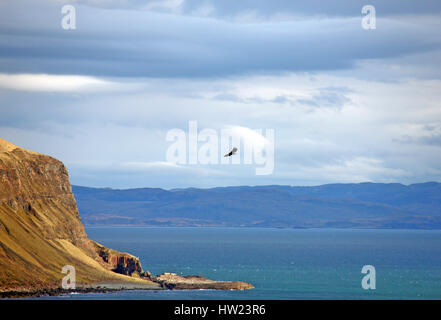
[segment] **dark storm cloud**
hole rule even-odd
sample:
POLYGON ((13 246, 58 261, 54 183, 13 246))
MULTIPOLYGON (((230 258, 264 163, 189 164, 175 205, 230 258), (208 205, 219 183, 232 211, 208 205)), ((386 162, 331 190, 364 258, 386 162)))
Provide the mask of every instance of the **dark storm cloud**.
POLYGON ((441 12, 441 2, 436 0, 371 0, 367 2, 364 0, 336 0, 332 1, 314 0, 303 1, 293 0, 279 0, 275 1, 261 0, 182 0, 104 0, 100 1, 92 0, 78 0, 75 2, 88 5, 105 8, 124 8, 149 10, 162 12, 173 11, 182 14, 192 14, 204 7, 212 7, 212 15, 219 18, 224 17, 228 17, 252 11, 264 16, 269 16, 281 13, 295 15, 314 15, 337 16, 359 16, 361 7, 367 4, 374 5, 381 15, 412 14, 423 14, 441 12), (179 11, 174 10, 179 7, 179 11))
MULTIPOLYGON (((358 16, 362 7, 367 4, 374 5, 379 13, 386 15, 409 13, 413 14, 418 13, 432 13, 441 11, 441 4, 439 1, 427 0, 420 1, 406 0, 392 0, 387 1, 381 0, 373 0, 366 2, 366 0, 342 0, 332 1, 314 0, 304 1, 282 0, 275 1, 259 0, 244 0, 240 1, 234 0, 225 0, 221 1, 213 0, 208 1, 201 1, 213 6, 218 14, 225 16, 244 11, 255 10, 264 14, 289 13, 293 14, 314 15, 341 16, 358 16)), ((184 7, 189 11, 194 10, 200 6, 201 0, 187 0, 184 7)))
POLYGON ((60 26, 60 3, 45 3, 35 11, 23 6, 22 10, 16 10, 22 1, 15 5, 8 1, 10 6, 3 4, 0 27, 0 71, 11 73, 27 73, 76 74, 124 77, 217 77, 242 74, 257 74, 346 69, 351 68, 356 61, 366 59, 383 59, 439 49, 441 45, 437 24, 428 24, 421 18, 420 25, 387 19, 378 21, 378 29, 369 31, 363 30, 360 23, 361 18, 345 18, 256 23, 252 24, 235 23, 216 19, 155 13, 143 11, 111 10, 77 5, 77 30, 65 31, 60 26), (20 12, 16 20, 7 19, 11 12, 20 12))
POLYGON ((147 186, 172 187, 271 184, 317 184, 342 181, 397 181, 407 183, 440 179, 441 75, 440 1, 397 0, 345 1, 177 0, 158 1, 130 0, 85 0, 78 1, 0 0, 0 136, 20 146, 51 155, 65 162, 75 184, 123 187, 147 186), (241 166, 216 168, 223 174, 215 175, 204 166, 176 168, 164 165, 166 151, 170 144, 165 134, 174 128, 187 132, 189 120, 197 120, 199 130, 210 128, 217 130, 234 126, 256 129, 275 129, 275 173, 270 176, 254 176, 254 167, 241 166), (61 8, 65 3, 74 4, 77 14, 77 29, 68 31, 61 29, 61 8), (364 31, 361 26, 361 6, 372 3, 377 8, 377 29, 364 31))

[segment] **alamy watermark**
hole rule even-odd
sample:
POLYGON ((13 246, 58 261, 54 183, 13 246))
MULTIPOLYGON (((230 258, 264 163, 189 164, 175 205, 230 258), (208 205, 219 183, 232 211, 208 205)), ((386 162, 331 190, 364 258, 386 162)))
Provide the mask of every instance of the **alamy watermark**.
POLYGON ((366 290, 372 290, 376 289, 376 270, 374 266, 370 265, 364 265, 362 268, 361 272, 362 274, 366 274, 362 279, 361 284, 362 288, 366 290))
POLYGON ((67 274, 62 280, 62 284, 61 285, 63 289, 76 289, 76 274, 75 267, 70 265, 65 265, 64 267, 63 265, 61 272, 64 274, 68 273, 67 274))
POLYGON ((367 30, 376 29, 376 10, 374 6, 372 5, 365 5, 364 7, 363 5, 361 12, 363 16, 362 15, 361 25, 363 29, 367 30))
POLYGON ((61 12, 63 16, 61 22, 61 27, 65 30, 72 30, 76 29, 76 10, 74 6, 70 5, 64 5, 61 10, 61 12))
POLYGON ((188 132, 177 128, 169 130, 166 135, 166 141, 173 142, 166 151, 166 161, 173 164, 208 165, 210 164, 217 165, 237 164, 256 165, 255 172, 256 175, 268 175, 273 173, 274 169, 274 129, 265 129, 264 133, 262 129, 253 130, 248 128, 238 126, 219 130, 207 128, 199 131, 197 121, 188 121, 188 132))

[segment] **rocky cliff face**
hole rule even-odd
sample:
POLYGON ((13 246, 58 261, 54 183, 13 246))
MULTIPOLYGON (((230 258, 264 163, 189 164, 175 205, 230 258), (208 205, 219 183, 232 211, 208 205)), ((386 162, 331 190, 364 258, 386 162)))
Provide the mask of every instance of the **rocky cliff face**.
POLYGON ((81 222, 75 199, 72 193, 67 170, 61 162, 51 157, 23 149, 0 139, 0 297, 19 293, 51 290, 57 292, 65 275, 60 271, 64 265, 75 266, 77 285, 90 288, 97 286, 126 288, 151 289, 217 289, 225 290, 254 288, 249 284, 236 281, 230 282, 214 281, 199 276, 181 277, 169 273, 155 278, 147 271, 143 271, 139 259, 127 253, 122 253, 105 247, 87 238, 84 228, 81 222))
POLYGON ((113 271, 120 274, 137 277, 141 277, 150 278, 150 273, 147 271, 143 271, 139 259, 131 255, 119 252, 105 247, 95 242, 94 241, 95 250, 106 265, 113 271))
POLYGON ((60 272, 63 265, 73 265, 76 269, 77 281, 87 283, 112 279, 125 280, 123 275, 144 276, 139 259, 131 255, 106 248, 88 239, 81 221, 71 189, 66 167, 59 161, 51 157, 19 148, 0 138, 0 289, 24 289, 30 287, 58 287, 65 275, 60 272))

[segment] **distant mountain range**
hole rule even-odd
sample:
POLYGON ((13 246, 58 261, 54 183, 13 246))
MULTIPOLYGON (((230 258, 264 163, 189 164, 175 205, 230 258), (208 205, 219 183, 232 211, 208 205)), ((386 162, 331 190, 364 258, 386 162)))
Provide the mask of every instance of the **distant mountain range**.
POLYGON ((242 226, 296 228, 386 228, 441 229, 441 183, 429 182, 411 185, 372 183, 346 184, 331 184, 309 187, 281 186, 277 185, 265 186, 250 186, 203 189, 194 188, 167 190, 156 188, 144 188, 120 190, 116 189, 72 186, 83 222, 87 225, 135 225, 158 226, 242 226))

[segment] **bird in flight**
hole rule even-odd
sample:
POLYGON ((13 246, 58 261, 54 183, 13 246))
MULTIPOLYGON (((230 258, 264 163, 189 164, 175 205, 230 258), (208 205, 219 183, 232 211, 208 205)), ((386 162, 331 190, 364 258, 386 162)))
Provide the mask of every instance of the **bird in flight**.
POLYGON ((224 157, 228 157, 233 155, 237 153, 238 149, 236 147, 232 147, 234 148, 228 153, 224 155, 224 157))

